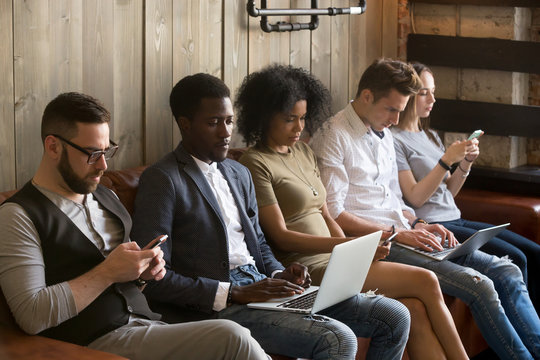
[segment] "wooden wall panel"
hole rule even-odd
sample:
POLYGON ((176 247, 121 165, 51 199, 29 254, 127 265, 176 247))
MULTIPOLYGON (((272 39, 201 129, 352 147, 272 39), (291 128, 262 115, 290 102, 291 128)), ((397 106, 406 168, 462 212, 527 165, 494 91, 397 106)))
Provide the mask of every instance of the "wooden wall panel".
MULTIPOLYGON (((303 68, 309 71, 311 68, 311 31, 304 30, 302 31, 295 31, 290 33, 290 65, 303 68)), ((311 0, 291 0, 291 8, 300 8, 298 9, 310 8, 311 4, 311 0)), ((310 23, 311 17, 309 16, 291 16, 291 23, 310 23)))
MULTIPOLYGON (((246 75, 274 62, 302 67, 310 70, 328 86, 334 98, 333 107, 336 112, 354 95, 359 77, 367 65, 380 55, 392 56, 397 37, 394 11, 397 7, 397 0, 369 1, 366 15, 319 17, 319 27, 315 31, 264 33, 259 26, 260 18, 249 17, 245 9, 246 0, 95 0, 0 0, 1 19, 0 70, 8 76, 0 85, 0 97, 2 101, 2 117, 0 121, 0 191, 20 186, 32 176, 39 162, 42 150, 40 138, 40 120, 45 105, 61 91, 82 91, 100 99, 112 113, 111 138, 120 142, 122 150, 110 164, 110 168, 123 168, 156 161, 177 145, 180 135, 169 108, 168 99, 172 86, 183 76, 199 72, 208 72, 222 78, 231 89, 233 95, 246 75)), ((270 8, 310 7, 310 0, 271 0, 270 8)), ((355 1, 333 0, 319 6, 355 6, 355 1)), ((242 140, 235 133, 232 146, 243 146, 242 140)), ((292 17, 292 22, 309 22, 310 17, 292 17)), ((271 17, 270 23, 289 18, 271 17)))
POLYGON ((13 29, 12 16, 13 12, 11 0, 0 0, 0 71, 4 76, 2 77, 3 81, 0 87, 0 189, 12 189, 16 187, 15 151, 16 147, 14 125, 14 104, 13 71, 13 29))
POLYGON ((173 1, 173 50, 173 71, 175 82, 184 76, 200 72, 204 72, 221 77, 222 5, 221 0, 185 0, 183 1, 173 1))
MULTIPOLYGON (((223 5, 224 16, 223 23, 223 66, 222 73, 224 81, 230 89, 233 102, 237 90, 244 78, 248 73, 248 25, 249 21, 247 12, 245 10, 245 2, 242 0, 236 0, 232 1, 224 0, 223 5)), ((231 147, 241 147, 245 146, 243 139, 238 133, 235 127, 231 140, 231 147)))
MULTIPOLYGON (((348 95, 349 89, 348 85, 349 75, 348 73, 349 69, 349 21, 350 17, 342 15, 331 17, 331 54, 330 71, 331 85, 330 89, 332 96, 332 108, 333 112, 339 111, 347 105, 348 95)), ((349 6, 349 0, 332 0, 332 6, 340 8, 349 6)))
POLYGON ((83 47, 81 39, 82 35, 82 17, 83 11, 82 4, 82 0, 60 0, 60 1, 49 1, 49 32, 50 49, 49 53, 48 86, 51 98, 63 92, 70 91, 82 91, 82 81, 83 47))
POLYGON ((393 58, 397 58, 398 46, 397 33, 398 35, 398 0, 384 0, 382 3, 382 14, 385 16, 380 16, 381 20, 381 24, 382 44, 381 43, 382 56, 393 58))
POLYGON ((172 54, 173 50, 172 31, 173 27, 172 0, 146 0, 145 5, 145 48, 144 75, 145 79, 144 88, 144 144, 145 154, 144 163, 149 164, 158 160, 175 146, 173 142, 173 129, 177 128, 169 107, 169 95, 173 85, 173 77, 172 54))
POLYGON ((332 37, 331 30, 331 18, 328 16, 319 16, 319 28, 311 33, 311 72, 320 79, 323 84, 328 87, 329 91, 331 88, 331 74, 330 70, 331 64, 331 41, 332 37))
POLYGON ((367 36, 367 19, 370 15, 370 11, 358 16, 351 17, 350 22, 350 36, 349 34, 350 41, 348 81, 348 89, 349 87, 348 100, 355 98, 358 83, 363 72, 369 64, 369 62, 366 56, 367 50, 367 44, 366 40, 367 36))
MULTIPOLYGON (((222 35, 222 2, 218 0, 187 0, 183 1, 173 1, 173 84, 185 76, 201 72, 209 73, 221 78, 221 65, 222 57, 221 53, 222 35)), ((180 139, 179 130, 175 128, 173 134, 173 143, 177 143, 180 139)))
POLYGON ((34 0, 25 2, 19 1, 14 2, 14 32, 13 36, 14 48, 15 131, 16 157, 14 161, 17 165, 16 172, 17 187, 21 186, 32 177, 40 161, 42 152, 42 145, 40 137, 40 123, 41 115, 45 106, 52 96, 49 92, 50 83, 54 81, 49 74, 50 64, 49 11, 49 1, 34 0))
POLYGON ((106 0, 83 1, 83 31, 82 35, 83 51, 83 90, 85 93, 95 97, 100 100, 111 113, 112 117, 111 132, 111 138, 116 138, 114 131, 114 123, 115 119, 114 108, 114 70, 113 66, 115 50, 114 45, 114 2, 106 0))
MULTIPOLYGON (((278 32, 264 33, 260 27, 260 17, 254 18, 249 16, 249 40, 248 69, 250 73, 259 70, 264 67, 273 63, 290 64, 290 58, 289 54, 290 48, 290 33, 286 32, 278 32)), ((269 3, 269 8, 290 8, 290 0, 274 0, 269 3)), ((290 21, 289 17, 281 16, 273 16, 269 18, 269 22, 273 24, 279 21, 290 21)))
POLYGON ((114 51, 113 66, 114 84, 113 88, 114 98, 114 109, 113 130, 114 138, 121 146, 119 151, 113 160, 115 168, 135 167, 143 162, 143 121, 144 117, 143 110, 143 37, 144 33, 143 0, 135 0, 127 2, 122 0, 116 0, 114 4, 114 51))

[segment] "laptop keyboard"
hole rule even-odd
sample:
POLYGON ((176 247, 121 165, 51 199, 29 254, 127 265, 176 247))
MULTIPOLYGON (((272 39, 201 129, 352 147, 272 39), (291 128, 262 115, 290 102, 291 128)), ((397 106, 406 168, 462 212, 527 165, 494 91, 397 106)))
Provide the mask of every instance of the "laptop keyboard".
MULTIPOLYGON (((444 244, 443 245, 443 250, 437 250, 432 248, 433 251, 428 251, 420 248, 416 248, 416 250, 422 253, 428 254, 432 255, 443 256, 452 251, 453 251, 459 247, 460 246, 459 242, 455 247, 449 247, 448 244, 448 240, 446 239, 444 244)), ((427 245, 427 246, 431 248, 431 246, 427 245)))
POLYGON ((278 307, 298 309, 308 309, 312 308, 317 294, 319 290, 316 290, 310 293, 282 303, 276 306, 278 306, 278 307))

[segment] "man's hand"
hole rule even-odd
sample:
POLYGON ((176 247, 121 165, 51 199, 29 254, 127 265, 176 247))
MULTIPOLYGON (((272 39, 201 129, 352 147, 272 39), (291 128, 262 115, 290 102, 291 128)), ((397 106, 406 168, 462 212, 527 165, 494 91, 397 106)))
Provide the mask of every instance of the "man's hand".
POLYGON ((283 271, 275 275, 274 278, 279 279, 284 279, 290 282, 301 286, 307 289, 311 284, 311 279, 307 267, 299 263, 292 263, 283 271))
MULTIPOLYGON (((163 258, 163 252, 160 248, 158 255, 154 257, 148 267, 140 276, 140 278, 147 281, 152 280, 159 281, 165 276, 166 272, 165 265, 165 261, 163 258)), ((162 237, 162 234, 151 241, 148 245, 143 248, 143 251, 151 248, 156 246, 162 237)))
POLYGON ((445 240, 448 239, 448 247, 455 247, 458 243, 458 241, 450 230, 446 229, 443 225, 437 224, 428 224, 420 223, 415 226, 416 229, 420 229, 428 231, 433 234, 439 234, 440 240, 437 236, 437 240, 442 244, 444 244, 445 240))
POLYGON ((378 245, 376 251, 374 255, 373 262, 386 258, 390 252, 391 244, 390 242, 385 245, 382 245, 382 243, 378 245))
POLYGON ((428 251, 433 251, 433 249, 441 250, 443 249, 438 238, 433 234, 426 230, 421 229, 413 230, 406 230, 404 229, 400 231, 397 237, 396 236, 396 241, 413 247, 422 249, 428 251))
MULTIPOLYGON (((146 271, 154 258, 161 256, 161 260, 163 255, 162 250, 158 247, 147 250, 141 250, 136 242, 127 242, 119 245, 111 252, 99 266, 101 269, 101 273, 108 278, 111 284, 114 283, 125 282, 134 280, 140 277, 142 273, 146 271)), ((153 268, 157 266, 156 264, 153 268)))
POLYGON ((268 278, 246 286, 233 286, 231 293, 231 299, 233 303, 242 304, 246 304, 250 302, 262 302, 272 299, 288 297, 305 292, 303 288, 300 286, 283 279, 268 278))
POLYGON ((163 252, 160 248, 158 255, 154 257, 147 268, 140 276, 140 278, 147 281, 152 280, 159 281, 165 276, 166 272, 165 265, 165 261, 163 258, 163 252))

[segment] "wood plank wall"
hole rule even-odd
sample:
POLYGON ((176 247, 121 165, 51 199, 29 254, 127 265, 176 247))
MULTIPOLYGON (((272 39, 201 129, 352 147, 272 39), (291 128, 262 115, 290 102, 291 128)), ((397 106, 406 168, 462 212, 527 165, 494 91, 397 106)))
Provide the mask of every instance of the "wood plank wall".
MULTIPOLYGON (((111 138, 120 143, 121 151, 109 164, 110 168, 123 168, 154 162, 176 146, 180 136, 169 109, 168 98, 172 86, 183 76, 199 72, 207 72, 222 78, 234 92, 247 74, 274 62, 304 67, 310 70, 328 86, 333 97, 333 110, 338 111, 354 96, 360 75, 373 60, 382 56, 397 57, 397 0, 368 0, 367 11, 364 15, 321 17, 319 28, 313 32, 265 33, 259 27, 259 19, 247 16, 245 0, 0 0, 0 70, 2 77, 0 84, 0 192, 19 187, 31 178, 41 158, 40 122, 44 106, 59 93, 67 91, 80 91, 99 98, 112 113, 111 138)), ((310 0, 273 0, 268 2, 271 8, 310 7, 310 0)), ((357 6, 357 0, 320 0, 319 7, 336 7, 357 6)), ((234 136, 233 146, 242 146, 242 138, 234 136)), ((299 17, 292 21, 307 22, 310 17, 299 17)), ((271 18, 272 23, 281 19, 271 18)))

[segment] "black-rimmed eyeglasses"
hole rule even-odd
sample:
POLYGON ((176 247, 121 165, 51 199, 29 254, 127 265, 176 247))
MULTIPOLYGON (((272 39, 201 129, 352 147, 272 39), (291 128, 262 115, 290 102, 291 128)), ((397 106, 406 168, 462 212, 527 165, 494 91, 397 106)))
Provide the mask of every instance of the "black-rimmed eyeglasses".
POLYGON ((90 151, 73 143, 66 139, 61 136, 54 134, 50 134, 50 135, 58 138, 69 145, 87 155, 88 155, 87 163, 92 164, 96 163, 102 155, 107 160, 111 159, 116 153, 118 149, 118 145, 111 140, 109 140, 110 144, 109 148, 102 150, 90 151))

